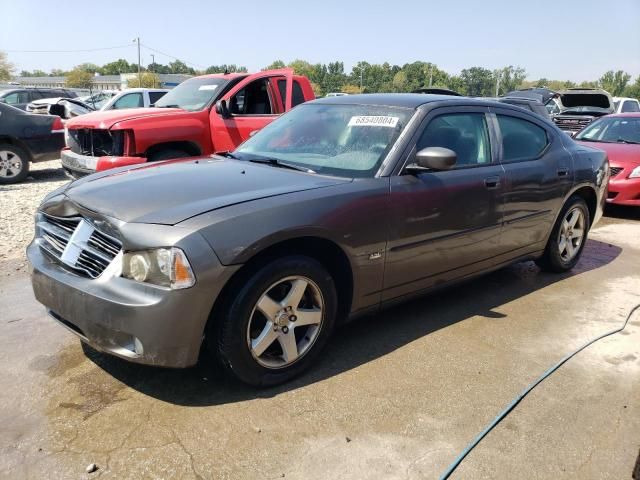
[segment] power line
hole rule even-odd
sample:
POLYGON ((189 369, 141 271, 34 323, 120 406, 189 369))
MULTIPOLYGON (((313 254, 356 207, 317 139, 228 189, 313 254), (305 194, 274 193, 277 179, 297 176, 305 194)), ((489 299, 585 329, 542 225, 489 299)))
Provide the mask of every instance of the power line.
POLYGON ((165 56, 170 58, 184 62, 185 64, 192 65, 196 67, 204 69, 205 67, 196 63, 187 61, 186 60, 163 52, 153 48, 145 44, 141 44, 143 47, 149 50, 165 56))
POLYGON ((5 50, 6 52, 13 53, 72 53, 89 52, 127 48, 133 46, 131 44, 117 46, 86 49, 64 50, 5 50))

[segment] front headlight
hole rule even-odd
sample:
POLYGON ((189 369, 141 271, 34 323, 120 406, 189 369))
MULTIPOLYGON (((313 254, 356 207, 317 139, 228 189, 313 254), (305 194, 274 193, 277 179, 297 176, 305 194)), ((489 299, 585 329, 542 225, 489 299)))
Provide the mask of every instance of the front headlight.
POLYGON ((178 289, 189 288, 195 284, 195 277, 184 252, 180 248, 173 247, 125 253, 123 257, 122 276, 140 282, 178 289))
POLYGON ((639 178, 640 176, 640 166, 636 166, 630 174, 628 178, 639 178))

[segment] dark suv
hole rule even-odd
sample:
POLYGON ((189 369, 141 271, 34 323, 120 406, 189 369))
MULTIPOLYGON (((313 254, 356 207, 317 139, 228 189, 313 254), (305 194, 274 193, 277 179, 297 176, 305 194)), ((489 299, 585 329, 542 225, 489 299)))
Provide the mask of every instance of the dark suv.
POLYGON ((171 160, 114 169, 84 177, 49 194, 37 210, 35 238, 27 250, 35 295, 57 321, 95 348, 134 362, 183 368, 197 362, 203 340, 218 363, 238 378, 253 385, 271 385, 288 380, 316 361, 337 323, 521 260, 535 260, 542 269, 563 273, 578 263, 590 227, 599 219, 606 196, 609 167, 605 152, 577 144, 551 122, 534 113, 507 104, 463 97, 417 94, 374 94, 331 97, 299 105, 223 156, 171 160))
POLYGON ((2 102, 22 110, 26 110, 26 105, 34 101, 46 98, 54 98, 58 97, 67 98, 77 98, 77 93, 71 90, 62 88, 17 88, 15 89, 9 89, 0 91, 0 102, 2 102))

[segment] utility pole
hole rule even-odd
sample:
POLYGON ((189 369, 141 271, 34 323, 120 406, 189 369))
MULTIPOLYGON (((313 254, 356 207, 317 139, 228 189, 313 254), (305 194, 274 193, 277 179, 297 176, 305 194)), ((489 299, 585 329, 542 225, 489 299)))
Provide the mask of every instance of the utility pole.
POLYGON ((132 42, 137 43, 138 59, 138 75, 139 87, 142 87, 141 74, 141 64, 140 43, 140 39, 141 38, 137 37, 132 42))
POLYGON ((363 71, 364 69, 362 65, 360 65, 360 92, 362 95, 363 91, 363 71))
POLYGON ((433 66, 430 65, 430 70, 429 85, 430 89, 432 87, 433 73, 433 66))
POLYGON ((495 96, 498 97, 499 95, 500 77, 501 77, 500 72, 497 73, 496 84, 496 92, 495 96))
POLYGON ((152 60, 152 67, 153 81, 153 85, 154 89, 156 87, 155 80, 155 55, 153 54, 151 54, 152 60))

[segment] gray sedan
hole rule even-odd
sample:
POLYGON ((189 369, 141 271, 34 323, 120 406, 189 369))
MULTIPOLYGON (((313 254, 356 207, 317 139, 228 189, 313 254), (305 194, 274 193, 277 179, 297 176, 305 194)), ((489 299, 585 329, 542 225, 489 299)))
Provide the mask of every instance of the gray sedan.
POLYGON ((160 162, 93 174, 46 196, 37 213, 35 239, 28 248, 34 294, 56 320, 94 348, 134 362, 171 367, 187 367, 197 362, 202 345, 230 374, 252 385, 273 385, 291 379, 317 360, 337 323, 519 261, 534 259, 543 269, 564 273, 577 263, 591 227, 600 217, 610 174, 605 153, 578 144, 540 116, 506 104, 461 97, 412 94, 336 96, 300 105, 250 138, 235 151, 218 156, 160 162))

